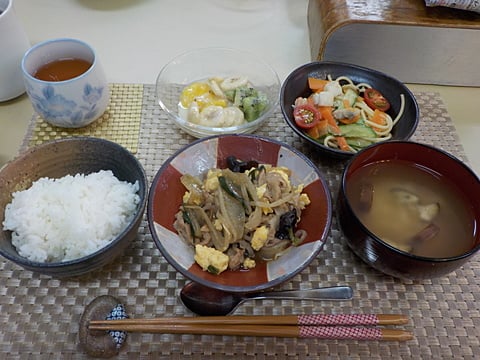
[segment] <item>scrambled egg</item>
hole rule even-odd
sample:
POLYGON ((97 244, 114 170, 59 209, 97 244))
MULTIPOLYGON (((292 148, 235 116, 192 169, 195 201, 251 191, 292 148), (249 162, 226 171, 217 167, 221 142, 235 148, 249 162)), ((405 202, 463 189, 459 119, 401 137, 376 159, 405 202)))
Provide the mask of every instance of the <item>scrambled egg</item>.
MULTIPOLYGON (((203 270, 215 274, 220 274, 228 268, 229 260, 229 256, 214 248, 202 245, 196 245, 194 259, 203 270)), ((292 186, 290 179, 291 171, 285 167, 273 167, 270 165, 266 165, 267 171, 278 173, 284 181, 288 190, 298 195, 298 205, 303 210, 311 201, 306 193, 302 193, 305 185, 292 186)), ((252 236, 251 245, 254 251, 259 251, 265 244, 268 238, 269 229, 266 225, 262 225, 255 230, 252 236)), ((217 190, 220 185, 218 177, 221 173, 222 169, 210 169, 207 174, 202 187, 204 191, 213 192, 217 190)), ((267 183, 256 188, 256 192, 259 199, 264 202, 269 203, 265 196, 267 189, 267 183)), ((247 257, 242 264, 244 269, 253 269, 256 265, 255 260, 247 257)), ((228 231, 219 219, 214 219, 212 223, 216 230, 221 231, 228 231)), ((196 203, 193 194, 187 191, 184 195, 183 199, 185 203, 196 203)), ((271 213, 273 209, 269 207, 263 207, 261 211, 265 214, 271 213)))
MULTIPOLYGON (((218 177, 222 170, 219 169, 209 169, 207 175, 207 176, 203 184, 202 189, 208 192, 214 192, 219 186, 218 177)), ((195 196, 196 194, 189 191, 186 191, 182 197, 183 203, 188 204, 201 205, 204 199, 200 196, 195 196)))
POLYGON ((243 263, 243 267, 246 269, 251 269, 255 267, 256 265, 256 264, 255 260, 250 258, 246 258, 243 263))
POLYGON ((264 196, 267 189, 267 184, 264 184, 256 188, 257 197, 260 199, 264 196))
MULTIPOLYGON (((299 186, 298 188, 292 187, 290 179, 291 171, 287 167, 277 166, 279 167, 274 167, 270 165, 265 165, 267 172, 279 174, 283 179, 286 185, 286 191, 292 191, 300 193, 303 189, 303 186, 299 186)), ((269 202, 264 196, 267 190, 267 184, 264 184, 256 188, 257 197, 262 201, 269 202)), ((273 209, 270 207, 262 207, 262 212, 266 215, 273 212, 273 209)))
POLYGON ((219 183, 218 176, 221 175, 221 169, 210 169, 207 174, 207 177, 204 182, 204 187, 205 191, 209 192, 213 192, 218 189, 219 185, 219 183))
POLYGON ((229 260, 229 257, 225 254, 213 248, 208 247, 203 245, 196 245, 194 259, 203 270, 215 274, 219 274, 227 269, 229 260))
POLYGON ((186 204, 201 205, 202 201, 203 201, 201 197, 199 196, 194 196, 196 195, 191 193, 193 192, 187 191, 183 196, 182 200, 184 201, 182 202, 186 204))
POLYGON ((222 231, 223 230, 223 226, 222 222, 219 219, 215 219, 213 223, 214 228, 219 231, 222 231))
POLYGON ((302 192, 304 188, 304 185, 302 184, 300 185, 298 185, 294 191, 295 193, 300 194, 298 201, 299 206, 301 210, 305 209, 305 207, 311 203, 311 202, 307 194, 302 192))
MULTIPOLYGON (((264 196, 267 190, 267 184, 264 184, 256 188, 256 190, 257 196, 260 200, 268 202, 268 200, 264 198, 264 196)), ((269 207, 262 207, 262 211, 265 215, 270 213, 273 212, 273 209, 269 207)))
POLYGON ((311 203, 311 202, 307 194, 306 193, 302 193, 299 198, 299 203, 300 207, 302 210, 306 208, 305 207, 311 203))
POLYGON ((264 245, 268 237, 268 232, 269 230, 267 226, 263 225, 256 229, 252 237, 251 241, 251 245, 253 249, 253 250, 257 251, 261 249, 264 245))

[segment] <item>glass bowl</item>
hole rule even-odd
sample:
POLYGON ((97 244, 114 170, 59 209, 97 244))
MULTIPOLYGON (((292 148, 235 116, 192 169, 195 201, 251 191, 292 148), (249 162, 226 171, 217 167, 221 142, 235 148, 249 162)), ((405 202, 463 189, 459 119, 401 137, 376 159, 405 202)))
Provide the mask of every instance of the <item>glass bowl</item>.
POLYGON ((199 138, 215 135, 238 133, 250 133, 258 129, 272 114, 279 102, 280 81, 275 69, 252 53, 228 48, 200 48, 182 54, 174 58, 161 69, 156 81, 156 94, 158 103, 167 114, 169 119, 181 129, 192 136, 199 138), (266 95, 267 105, 256 119, 237 126, 219 127, 204 126, 187 120, 179 114, 179 106, 181 92, 187 85, 217 77, 223 78, 236 77, 246 77, 254 88, 261 91, 266 95))

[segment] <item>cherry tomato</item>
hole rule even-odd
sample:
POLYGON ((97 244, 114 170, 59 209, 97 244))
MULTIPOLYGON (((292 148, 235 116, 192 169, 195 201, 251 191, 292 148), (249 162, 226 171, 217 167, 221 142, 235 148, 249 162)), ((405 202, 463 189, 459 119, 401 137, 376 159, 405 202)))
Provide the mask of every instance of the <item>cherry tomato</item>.
POLYGON ((321 118, 320 112, 312 105, 308 104, 299 105, 295 106, 293 113, 294 118, 296 123, 300 128, 305 129, 309 129, 314 127, 318 123, 321 118))
POLYGON ((385 112, 390 108, 390 104, 389 102, 379 91, 372 88, 367 88, 364 92, 364 99, 366 103, 369 107, 373 109, 377 109, 382 111, 385 112))

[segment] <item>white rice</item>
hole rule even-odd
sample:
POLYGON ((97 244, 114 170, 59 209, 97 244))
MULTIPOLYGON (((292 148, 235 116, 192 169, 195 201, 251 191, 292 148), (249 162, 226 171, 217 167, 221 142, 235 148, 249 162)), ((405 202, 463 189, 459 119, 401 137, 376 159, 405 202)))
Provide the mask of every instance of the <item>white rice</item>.
POLYGON ((79 258, 92 253, 105 246, 124 230, 133 217, 140 198, 138 194, 139 186, 138 181, 133 184, 118 180, 111 171, 102 171, 88 175, 78 174, 74 176, 68 175, 58 179, 42 178, 34 182, 30 188, 13 193, 12 202, 6 206, 3 224, 3 229, 12 231, 12 242, 20 255, 32 261, 43 262, 60 262, 79 258))

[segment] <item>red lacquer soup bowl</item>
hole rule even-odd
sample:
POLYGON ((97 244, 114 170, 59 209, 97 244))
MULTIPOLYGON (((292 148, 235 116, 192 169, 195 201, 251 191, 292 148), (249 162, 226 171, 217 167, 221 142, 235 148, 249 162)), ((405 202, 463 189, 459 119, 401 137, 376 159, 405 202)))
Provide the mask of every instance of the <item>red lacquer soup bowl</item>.
POLYGON ((225 291, 241 293, 263 290, 283 283, 303 270, 322 250, 329 233, 331 223, 332 207, 330 192, 321 171, 305 156, 288 145, 266 138, 254 135, 221 135, 206 138, 193 142, 175 154, 164 163, 153 180, 150 191, 147 211, 149 226, 155 243, 167 261, 188 279, 206 286, 225 291), (304 241, 298 246, 292 246, 277 259, 269 261, 258 261, 254 268, 247 270, 226 270, 217 275, 204 271, 194 260, 194 247, 180 237, 174 227, 175 217, 181 205, 186 190, 179 179, 185 174, 197 176, 205 175, 210 168, 226 168, 229 155, 245 161, 253 160, 261 164, 286 167, 291 170, 290 178, 292 185, 304 185, 303 192, 307 194, 311 202, 302 212, 297 228, 306 231, 307 235, 304 241))
POLYGON ((474 172, 459 159, 444 151, 429 145, 406 141, 391 141, 377 144, 365 149, 354 156, 346 166, 339 191, 337 207, 339 223, 348 245, 361 259, 374 268, 386 274, 402 279, 419 280, 443 276, 461 267, 480 250, 480 234, 479 230, 480 208, 480 181, 474 172))

